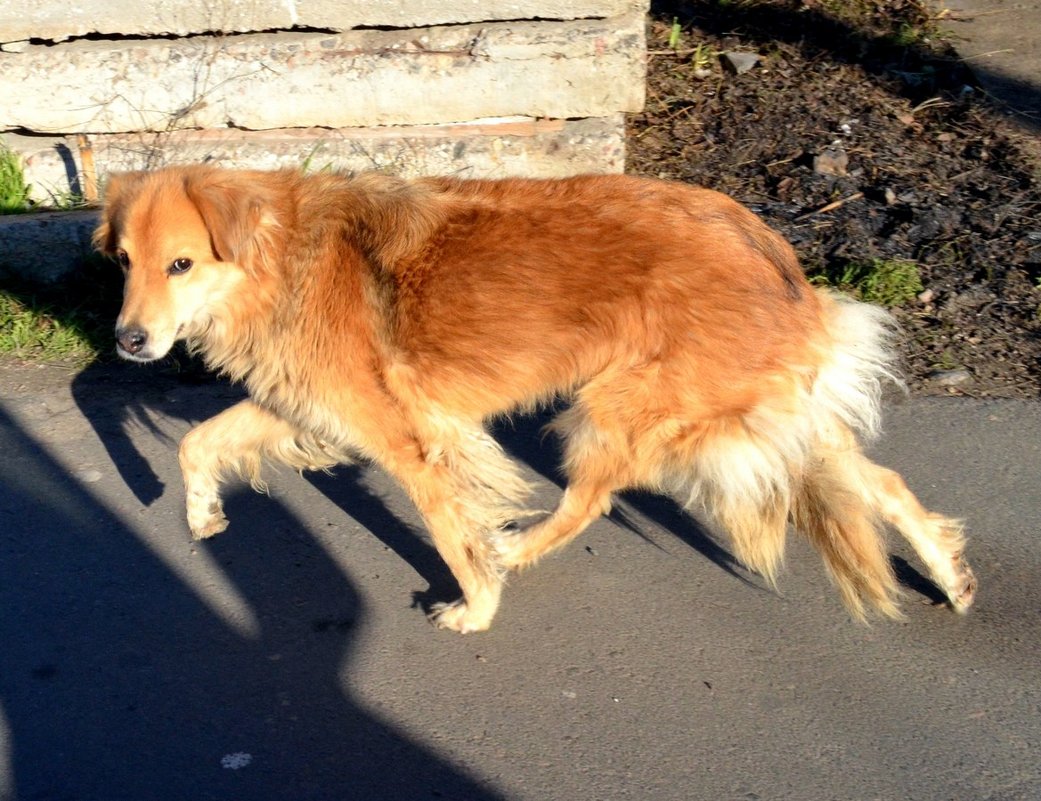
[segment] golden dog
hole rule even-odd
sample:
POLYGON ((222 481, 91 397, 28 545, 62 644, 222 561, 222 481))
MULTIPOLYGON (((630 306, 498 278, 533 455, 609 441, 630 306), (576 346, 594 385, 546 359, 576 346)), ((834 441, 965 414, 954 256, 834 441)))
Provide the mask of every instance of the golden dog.
POLYGON ((897 614, 897 588, 880 529, 887 522, 908 539, 955 610, 967 610, 976 592, 959 522, 924 510, 898 475, 867 460, 857 439, 878 429, 881 386, 891 378, 891 321, 883 311, 809 286, 790 246, 753 214, 719 192, 622 175, 546 180, 472 181, 223 170, 200 166, 112 176, 96 245, 119 260, 126 274, 124 301, 116 326, 119 354, 135 362, 159 359, 182 339, 212 367, 245 384, 250 398, 190 431, 180 446, 190 530, 199 539, 226 528, 218 490, 222 476, 237 472, 259 486, 261 463, 267 458, 301 469, 325 468, 359 454, 378 463, 402 484, 424 517, 434 544, 460 584, 463 598, 431 612, 437 625, 465 633, 487 629, 497 608, 505 571, 526 566, 572 539, 611 506, 612 493, 634 487, 684 493, 729 532, 736 557, 772 582, 782 558, 788 521, 817 547, 852 614, 897 614), (551 426, 562 439, 568 484, 556 512, 520 532, 506 527, 521 515, 529 486, 484 427, 489 418, 563 397, 573 401, 551 426))

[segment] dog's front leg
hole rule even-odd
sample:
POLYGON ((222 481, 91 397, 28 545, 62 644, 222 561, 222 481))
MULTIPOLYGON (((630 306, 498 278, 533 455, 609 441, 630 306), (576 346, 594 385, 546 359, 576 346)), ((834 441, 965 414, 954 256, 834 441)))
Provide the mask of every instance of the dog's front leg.
POLYGON ((423 516, 435 547, 459 584, 463 597, 456 602, 436 604, 429 615, 436 626, 464 633, 482 631, 490 626, 499 604, 504 574, 495 549, 495 538, 502 525, 519 514, 514 502, 527 492, 527 485, 515 474, 515 469, 489 437, 477 427, 463 436, 435 445, 404 434, 391 440, 387 425, 381 433, 385 440, 379 460, 402 484, 423 516))
POLYGON ((314 438, 249 400, 245 400, 194 428, 182 440, 179 451, 179 458, 186 490, 187 518, 193 539, 207 538, 223 531, 229 525, 223 513, 219 491, 222 478, 231 472, 248 480, 255 489, 264 490, 259 470, 265 458, 270 458, 300 469, 318 469, 331 466, 338 461, 324 451, 314 438))
POLYGON ((438 513, 426 515, 434 545, 458 582, 463 594, 461 599, 451 603, 439 603, 432 606, 430 617, 435 625, 462 633, 471 633, 488 629, 499 606, 504 572, 499 566, 486 532, 473 528, 467 516, 452 507, 460 503, 462 499, 451 499, 438 513))
POLYGON ((480 520, 480 504, 475 508, 473 499, 460 492, 457 479, 444 464, 433 464, 417 461, 413 467, 400 471, 401 464, 396 472, 423 516, 437 552, 446 563, 460 587, 463 597, 455 602, 434 604, 429 617, 435 625, 462 633, 469 633, 486 630, 490 625, 499 605, 503 578, 487 529, 480 520))

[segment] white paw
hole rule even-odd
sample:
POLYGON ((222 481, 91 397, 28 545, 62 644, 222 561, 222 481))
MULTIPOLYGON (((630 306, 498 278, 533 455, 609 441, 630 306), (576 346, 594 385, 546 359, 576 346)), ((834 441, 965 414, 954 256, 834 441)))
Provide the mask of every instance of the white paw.
POLYGON ((203 514, 188 512, 188 523, 193 539, 197 540, 206 539, 224 531, 228 526, 228 521, 223 513, 220 503, 216 502, 208 506, 203 514))
POLYGON ((954 611, 964 614, 974 602, 977 588, 977 579, 966 561, 959 555, 954 560, 958 580, 948 592, 950 603, 954 611))
POLYGON ((452 630, 464 634, 487 630, 491 623, 492 616, 488 614, 475 614, 469 607, 465 601, 461 599, 451 603, 440 603, 433 605, 428 616, 431 622, 439 628, 452 630))

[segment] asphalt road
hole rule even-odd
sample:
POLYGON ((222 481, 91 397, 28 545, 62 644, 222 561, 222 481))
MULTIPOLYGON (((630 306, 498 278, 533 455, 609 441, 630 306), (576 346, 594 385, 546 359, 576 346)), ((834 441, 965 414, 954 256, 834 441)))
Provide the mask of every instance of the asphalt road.
MULTIPOLYGON (((235 401, 233 388, 180 383, 154 369, 125 365, 74 376, 51 368, 3 368, 0 383, 0 799, 221 800, 388 799, 907 799, 1025 801, 1041 798, 1041 545, 1041 404, 912 399, 892 408, 877 457, 902 471, 927 505, 968 518, 971 558, 980 580, 979 604, 963 619, 935 605, 906 548, 894 539, 892 552, 908 586, 905 621, 862 626, 847 618, 815 555, 794 539, 778 595, 732 563, 725 544, 685 518, 668 501, 631 496, 566 551, 512 581, 492 631, 466 637, 432 628, 416 603, 452 594, 451 580, 424 539, 405 497, 377 469, 343 468, 334 477, 276 474, 270 498, 238 490, 228 503, 230 530, 204 545, 188 541, 175 443, 194 421, 235 401)), ((523 419, 503 439, 537 473, 552 476, 553 448, 523 419)), ((559 488, 544 478, 540 503, 550 507, 559 488)))
POLYGON ((951 13, 942 17, 939 24, 942 30, 952 37, 959 54, 975 73, 984 90, 1003 103, 1015 121, 1019 122, 1026 132, 1041 133, 1041 87, 1037 78, 1041 70, 1041 38, 1037 35, 1041 24, 1041 0, 945 0, 936 6, 949 8, 951 13))

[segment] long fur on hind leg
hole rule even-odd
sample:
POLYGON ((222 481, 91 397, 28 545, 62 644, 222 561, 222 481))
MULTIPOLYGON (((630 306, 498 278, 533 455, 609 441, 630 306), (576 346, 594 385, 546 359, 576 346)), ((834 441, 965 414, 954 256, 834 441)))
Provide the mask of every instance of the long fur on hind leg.
POLYGON ((778 573, 783 561, 785 547, 788 504, 786 497, 775 494, 758 506, 737 507, 733 505, 717 506, 714 515, 718 521, 729 533, 735 556, 743 565, 759 574, 772 586, 776 587, 778 573))
POLYGON ((874 509, 858 490, 857 476, 851 474, 852 466, 841 451, 816 458, 816 463, 808 469, 792 505, 792 517, 795 527, 805 534, 823 557, 826 566, 846 605, 855 617, 864 620, 870 607, 889 617, 898 619, 901 615, 897 602, 897 583, 890 564, 878 517, 874 509))

